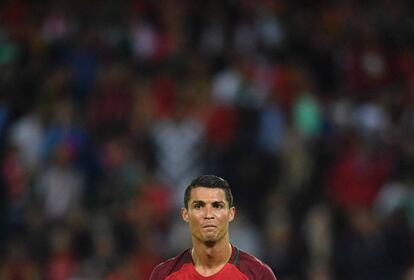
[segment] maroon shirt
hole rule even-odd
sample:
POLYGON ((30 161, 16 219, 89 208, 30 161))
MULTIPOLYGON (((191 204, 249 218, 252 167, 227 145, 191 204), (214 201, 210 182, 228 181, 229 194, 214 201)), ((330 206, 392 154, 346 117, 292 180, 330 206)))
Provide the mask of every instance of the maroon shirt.
POLYGON ((232 246, 232 254, 228 263, 218 272, 213 275, 206 277, 199 274, 194 268, 190 250, 188 249, 179 255, 160 264, 154 269, 149 280, 173 280, 177 279, 184 280, 200 280, 204 279, 213 280, 276 280, 276 278, 270 267, 265 264, 253 256, 232 246))

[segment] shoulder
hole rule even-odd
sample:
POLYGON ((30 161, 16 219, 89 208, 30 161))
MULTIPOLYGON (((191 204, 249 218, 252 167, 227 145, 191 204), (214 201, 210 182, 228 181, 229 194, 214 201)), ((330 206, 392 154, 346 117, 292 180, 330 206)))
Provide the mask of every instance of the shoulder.
POLYGON ((181 254, 167 260, 157 265, 152 272, 150 278, 150 280, 163 280, 169 275, 180 269, 185 263, 187 263, 191 262, 191 258, 189 254, 188 250, 185 251, 181 253, 181 254))
POLYGON ((265 263, 256 257, 246 252, 236 248, 238 251, 238 257, 236 252, 236 255, 234 259, 234 263, 238 268, 242 272, 250 278, 248 279, 276 280, 277 279, 271 268, 265 263))

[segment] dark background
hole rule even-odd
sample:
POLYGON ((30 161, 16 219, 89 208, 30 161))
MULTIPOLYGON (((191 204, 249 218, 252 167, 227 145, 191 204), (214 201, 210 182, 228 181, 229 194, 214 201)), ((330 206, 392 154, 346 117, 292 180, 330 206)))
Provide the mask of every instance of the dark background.
POLYGON ((362 279, 414 279, 413 253, 414 197, 414 8, 412 1, 290 1, 284 0, 230 1, 143 1, 29 1, 0 1, 0 279, 147 279, 156 264, 190 246, 188 230, 179 217, 183 191, 192 178, 209 172, 226 178, 232 187, 238 212, 231 230, 231 239, 237 246, 258 256, 272 267, 279 279, 362 279))

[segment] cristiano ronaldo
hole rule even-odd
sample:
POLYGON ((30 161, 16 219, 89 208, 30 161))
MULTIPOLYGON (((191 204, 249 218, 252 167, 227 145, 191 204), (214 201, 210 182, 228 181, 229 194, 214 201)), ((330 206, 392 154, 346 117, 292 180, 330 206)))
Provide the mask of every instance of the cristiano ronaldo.
POLYGON ((184 197, 184 206, 181 210, 181 215, 184 221, 188 223, 192 240, 192 248, 187 249, 179 255, 159 264, 152 272, 150 280, 199 280, 203 279, 216 280, 277 280, 270 267, 255 257, 239 249, 230 243, 229 236, 229 224, 235 217, 236 212, 231 191, 227 181, 214 175, 203 175, 194 179, 186 189, 184 197))

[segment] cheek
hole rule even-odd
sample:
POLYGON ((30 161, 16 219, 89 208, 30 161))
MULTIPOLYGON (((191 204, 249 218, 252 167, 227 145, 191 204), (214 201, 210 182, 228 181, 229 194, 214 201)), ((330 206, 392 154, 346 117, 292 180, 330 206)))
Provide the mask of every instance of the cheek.
POLYGON ((188 219, 190 220, 188 220, 191 225, 199 225, 201 220, 203 219, 200 216, 199 218, 200 215, 193 214, 189 216, 188 219))
POLYGON ((231 216, 230 215, 225 213, 226 214, 219 215, 217 218, 219 219, 220 223, 225 224, 229 223, 231 219, 231 216))

